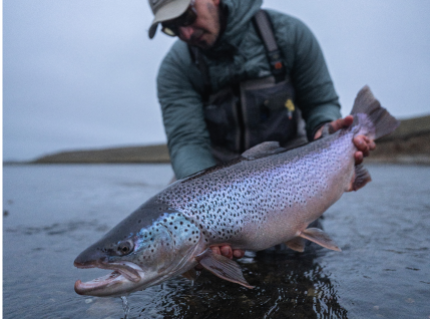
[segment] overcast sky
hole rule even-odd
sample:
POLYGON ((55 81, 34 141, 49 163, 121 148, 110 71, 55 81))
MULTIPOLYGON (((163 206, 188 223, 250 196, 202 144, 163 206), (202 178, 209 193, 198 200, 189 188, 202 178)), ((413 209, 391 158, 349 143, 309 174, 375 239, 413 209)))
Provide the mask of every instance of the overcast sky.
MULTIPOLYGON (((174 40, 160 33, 152 40, 147 39, 147 31, 152 17, 147 0, 3 0, 3 160, 25 160, 62 150, 95 148, 162 143, 166 141, 156 94, 155 79, 160 62, 174 40)), ((351 109, 353 100, 360 87, 369 84, 376 96, 398 118, 407 118, 430 113, 430 0, 266 0, 263 5, 295 16, 309 25, 316 35, 321 45, 342 104, 342 112, 345 116, 351 109)))

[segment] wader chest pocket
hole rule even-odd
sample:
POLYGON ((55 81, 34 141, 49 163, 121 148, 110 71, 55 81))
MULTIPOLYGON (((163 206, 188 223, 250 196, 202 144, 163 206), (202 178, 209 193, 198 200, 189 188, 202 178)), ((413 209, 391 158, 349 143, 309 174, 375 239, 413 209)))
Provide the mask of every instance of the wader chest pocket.
POLYGON ((246 131, 245 139, 247 148, 251 147, 265 141, 278 141, 282 144, 295 137, 297 130, 297 114, 294 99, 294 91, 289 81, 280 82, 275 84, 270 77, 258 82, 246 83, 241 87, 242 99, 242 105, 245 123, 246 131))
POLYGON ((212 144, 221 146, 231 150, 235 150, 239 148, 240 139, 239 138, 239 126, 237 110, 238 97, 234 95, 231 88, 227 87, 219 92, 210 96, 207 104, 204 109, 205 119, 208 131, 209 131, 212 144))

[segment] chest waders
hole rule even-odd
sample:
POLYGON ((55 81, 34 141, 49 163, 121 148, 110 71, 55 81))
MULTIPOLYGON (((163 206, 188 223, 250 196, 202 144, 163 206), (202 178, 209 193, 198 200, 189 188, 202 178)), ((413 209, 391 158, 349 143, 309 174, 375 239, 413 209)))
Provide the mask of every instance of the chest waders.
POLYGON ((304 130, 304 124, 294 102, 295 94, 293 86, 288 75, 275 39, 271 23, 266 12, 261 9, 253 18, 254 25, 265 46, 266 52, 271 68, 271 75, 267 77, 248 80, 228 86, 215 93, 210 93, 210 79, 208 69, 201 52, 198 48, 189 46, 190 50, 195 62, 205 79, 206 97, 204 113, 206 123, 210 136, 213 156, 220 163, 224 163, 239 157, 246 150, 265 141, 278 141, 281 146, 289 148, 307 142, 304 130))

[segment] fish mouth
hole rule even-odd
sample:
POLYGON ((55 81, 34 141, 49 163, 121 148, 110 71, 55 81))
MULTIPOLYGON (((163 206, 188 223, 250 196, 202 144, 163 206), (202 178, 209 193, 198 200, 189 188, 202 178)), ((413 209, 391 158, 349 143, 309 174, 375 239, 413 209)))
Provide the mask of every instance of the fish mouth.
POLYGON ((109 263, 98 260, 100 261, 88 262, 84 263, 74 262, 75 267, 82 269, 97 268, 110 270, 114 270, 111 274, 97 278, 87 282, 82 282, 81 280, 77 280, 74 286, 75 292, 81 295, 104 295, 105 290, 108 296, 112 294, 107 291, 114 291, 116 287, 114 286, 120 286, 126 282, 138 284, 142 280, 143 270, 137 265, 131 262, 109 263))

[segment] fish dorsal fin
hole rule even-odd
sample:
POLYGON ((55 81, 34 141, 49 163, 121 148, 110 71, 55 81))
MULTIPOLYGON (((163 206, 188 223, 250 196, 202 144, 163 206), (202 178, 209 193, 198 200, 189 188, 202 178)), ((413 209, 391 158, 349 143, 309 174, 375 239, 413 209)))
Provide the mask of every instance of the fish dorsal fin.
POLYGON ((196 257, 196 260, 206 269, 215 275, 225 280, 232 282, 237 283, 245 287, 251 289, 255 287, 249 285, 243 276, 240 266, 234 261, 227 258, 221 255, 213 253, 213 251, 209 248, 204 252, 196 257))
POLYGON ((286 242, 285 245, 289 248, 295 251, 300 252, 304 252, 305 248, 305 241, 303 238, 299 237, 296 237, 286 242))
POLYGON ((301 232, 302 233, 298 236, 313 242, 326 248, 329 249, 337 251, 341 251, 341 250, 331 238, 323 231, 317 228, 308 228, 301 232))
POLYGON ((279 142, 271 141, 267 142, 264 142, 253 147, 244 152, 241 156, 246 159, 251 160, 257 159, 262 157, 283 152, 285 149, 281 147, 280 146, 279 142))

